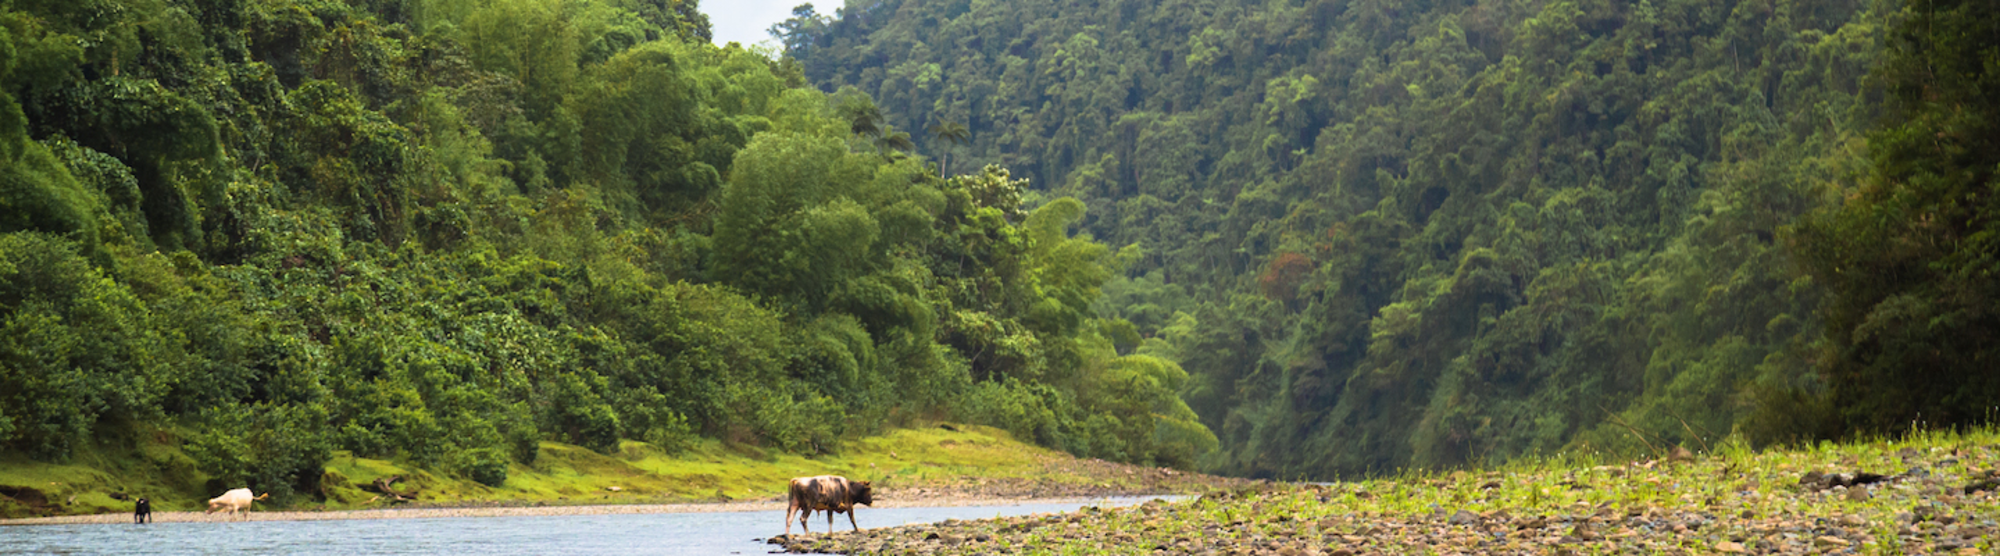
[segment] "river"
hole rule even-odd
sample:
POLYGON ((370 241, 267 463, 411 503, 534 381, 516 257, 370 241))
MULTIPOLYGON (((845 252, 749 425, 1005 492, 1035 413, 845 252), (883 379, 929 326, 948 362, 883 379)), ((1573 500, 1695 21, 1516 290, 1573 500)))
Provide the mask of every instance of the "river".
MULTIPOLYGON (((724 511, 685 513, 268 521, 0 526, 0 554, 103 555, 205 555, 282 554, 347 555, 433 555, 464 556, 570 554, 609 555, 705 555, 764 554, 775 548, 760 539, 784 533, 783 511, 724 511)), ((1137 504, 1152 497, 1126 497, 1095 500, 984 506, 860 508, 856 519, 864 529, 957 519, 974 519, 1073 511, 1087 505, 1118 506, 1137 504)), ((811 522, 814 532, 825 532, 826 520, 816 513, 811 522)), ((849 528, 845 514, 835 517, 840 531, 849 528)))

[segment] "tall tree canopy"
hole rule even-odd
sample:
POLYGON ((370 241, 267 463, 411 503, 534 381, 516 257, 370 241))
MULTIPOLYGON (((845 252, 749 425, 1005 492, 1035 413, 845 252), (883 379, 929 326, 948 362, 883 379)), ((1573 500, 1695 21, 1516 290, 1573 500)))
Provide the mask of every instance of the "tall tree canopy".
POLYGON ((1217 443, 1175 393, 1186 375, 1173 362, 1121 352, 1113 337, 1130 325, 1088 311, 1119 263, 1118 251, 1072 229, 1083 205, 1070 199, 1030 206, 1002 168, 945 178, 911 155, 910 136, 884 123, 865 93, 821 94, 771 53, 710 45, 708 23, 693 0, 428 0, 417 2, 94 0, 0 3, 0 452, 60 461, 85 448, 135 449, 116 439, 144 436, 179 443, 202 476, 291 498, 321 495, 322 464, 339 449, 499 485, 511 464, 534 462, 544 440, 612 452, 633 439, 675 449, 700 436, 806 454, 835 453, 846 438, 931 418, 989 423, 1082 455, 1187 467, 1217 443))
POLYGON ((1816 417, 1824 427, 1893 432, 1918 423, 1950 425, 1992 422, 2000 398, 1999 346, 2000 252, 2000 99, 2000 5, 1979 1, 1911 0, 1902 12, 1903 22, 1890 37, 1879 77, 1889 96, 1881 127, 1869 136, 1868 169, 1838 189, 1845 202, 1803 220, 1796 239, 1814 279, 1828 287, 1827 340, 1822 349, 1829 392, 1816 417))
MULTIPOLYGON (((1094 309, 1134 324, 1143 350, 1180 363, 1190 375, 1180 392, 1223 443, 1209 468, 1246 475, 1327 477, 1581 449, 1627 453, 1712 445, 1737 432, 1756 442, 1818 437, 1861 426, 1818 418, 1835 405, 1853 408, 1873 383, 1841 386, 1842 376, 1889 378, 1922 363, 1876 349, 1928 350, 1945 344, 1907 343, 1850 354, 1839 329, 1849 327, 1974 345, 1981 336, 1936 334, 1957 325, 1987 330, 1971 269, 1958 275, 1966 289, 1905 291, 1878 281, 1943 258, 1888 247, 1948 233, 1884 190, 1880 213, 1830 215, 1793 236, 1800 215, 1841 203, 1832 186, 1864 170, 1859 154, 1885 148, 1867 138, 1886 93, 1925 100, 1911 122, 1953 122, 1955 166, 1935 166, 1927 200, 1983 189, 1991 173, 1971 123, 1993 120, 1945 89, 1976 95, 1991 13, 1983 4, 1852 0, 1458 0, 1413 3, 1364 0, 1011 2, 868 0, 787 28, 787 50, 821 89, 872 93, 887 123, 908 130, 963 121, 970 136, 960 160, 1009 165, 1049 195, 1073 196, 1088 205, 1082 228, 1114 245, 1137 244, 1141 252, 1094 309), (1890 32, 1925 9, 1954 24, 1919 32, 1968 37, 1950 48, 1907 48, 1956 75, 1883 87, 1872 77, 1890 32), (1826 350, 1885 371, 1871 374, 1814 367, 1826 350), (1858 298, 1842 280, 1869 284, 1858 298)), ((1895 402, 1994 401, 1989 391, 1964 386, 1980 351, 1941 350, 1964 364, 1907 387, 1932 391, 1895 402)), ((1989 254, 1970 226, 1942 251, 1989 254)), ((1908 419, 1908 407, 1886 407, 1869 419, 1908 419)), ((1911 162, 1922 130, 1902 132, 1911 162)), ((1958 197, 1968 218, 1985 197, 1958 197)), ((950 146, 940 135, 919 150, 941 153, 950 146)))

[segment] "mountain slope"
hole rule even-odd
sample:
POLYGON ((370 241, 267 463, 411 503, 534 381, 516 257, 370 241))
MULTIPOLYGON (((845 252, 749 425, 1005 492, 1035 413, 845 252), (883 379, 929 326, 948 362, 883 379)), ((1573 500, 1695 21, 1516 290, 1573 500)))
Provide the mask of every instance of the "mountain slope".
POLYGON ((1103 244, 1070 233, 1080 205, 1071 200, 1024 211, 1015 180, 996 167, 944 178, 852 126, 842 110, 866 108, 866 100, 820 94, 767 53, 712 46, 696 2, 683 0, 251 0, 0 1, 0 452, 58 463, 94 450, 123 454, 146 430, 167 429, 187 456, 146 471, 211 493, 246 485, 286 503, 324 495, 322 471, 338 450, 498 487, 553 440, 607 453, 638 439, 672 450, 711 440, 803 455, 838 454, 844 440, 928 418, 1001 425, 1025 439, 1090 457, 1185 467, 1215 440, 1174 393, 1186 375, 1170 361, 1121 352, 1090 305, 1123 259, 1103 244))
POLYGON ((781 26, 790 52, 824 91, 851 87, 875 97, 892 126, 910 131, 959 122, 971 132, 966 147, 928 138, 919 149, 958 166, 1008 163, 1050 195, 1075 195, 1091 207, 1085 226, 1096 238, 1144 250, 1127 279, 1108 284, 1100 313, 1126 319, 1194 377, 1183 395, 1224 443, 1214 469, 1250 475, 1327 477, 1585 448, 1628 452, 1707 444, 1739 431, 1763 441, 1826 435, 1823 388, 1811 365, 1823 291, 1797 272, 1785 226, 1834 200, 1831 185, 1857 172, 1881 94, 1867 79, 1898 13, 1893 5, 1854 0, 1443 1, 1410 3, 1363 0, 1008 2, 885 0, 851 3, 833 18, 808 14, 781 26))

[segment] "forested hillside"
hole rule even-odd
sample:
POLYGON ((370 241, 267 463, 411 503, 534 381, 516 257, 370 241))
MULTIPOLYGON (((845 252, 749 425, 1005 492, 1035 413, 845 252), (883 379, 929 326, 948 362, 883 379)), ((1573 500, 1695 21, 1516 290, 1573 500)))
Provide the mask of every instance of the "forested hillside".
POLYGON ((713 47, 695 0, 0 0, 0 457, 60 461, 80 453, 143 451, 144 471, 289 497, 318 494, 323 464, 338 449, 500 485, 511 466, 533 463, 544 439, 614 452, 623 438, 675 449, 698 435, 803 454, 835 453, 843 440, 922 419, 953 418, 998 425, 1042 444, 1105 459, 1186 466, 1216 442, 1175 394, 1187 376, 1167 358, 1135 354, 1131 326, 1092 313, 1101 288, 1132 257, 1072 231, 1084 205, 1060 199, 1024 208, 1019 182, 993 166, 943 178, 872 122, 869 98, 821 94, 772 53, 713 47))
POLYGON ((1699 451, 1734 434, 1758 443, 1986 421, 2000 396, 1993 364, 1994 84, 1996 21, 1992 2, 1860 0, 1169 0, 1052 1, 864 0, 825 15, 805 7, 773 31, 820 89, 874 95, 887 122, 952 169, 1003 163, 1043 194, 1083 199, 1090 235, 1141 254, 1096 307, 1100 317, 1129 319, 1150 348, 1180 363, 1193 377, 1182 394, 1223 443, 1206 465, 1229 474, 1324 477, 1495 460, 1575 448, 1655 454, 1677 444, 1699 451))

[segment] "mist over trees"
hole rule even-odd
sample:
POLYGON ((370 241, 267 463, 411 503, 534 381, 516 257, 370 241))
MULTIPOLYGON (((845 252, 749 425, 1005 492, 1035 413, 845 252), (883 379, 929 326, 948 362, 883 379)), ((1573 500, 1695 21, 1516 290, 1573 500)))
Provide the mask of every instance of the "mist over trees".
MULTIPOLYGON (((1132 323, 1145 344, 1190 373, 1181 395, 1222 442, 1204 465, 1227 474, 1321 478, 1423 466, 1446 466, 1579 449, 1635 454, 1710 447, 1731 437, 1762 444, 1987 422, 2000 393, 1991 357, 1991 213, 1994 161, 1992 79, 1996 16, 1989 2, 1790 0, 1095 1, 865 0, 824 12, 803 7, 775 31, 818 88, 872 94, 886 121, 903 130, 962 124, 969 133, 953 164, 1005 164, 1046 195, 1075 197, 1089 206, 1082 227, 1110 245, 1136 245, 1141 255, 1105 288, 1096 314, 1132 323)), ((941 156, 958 143, 918 136, 917 151, 941 156)))

